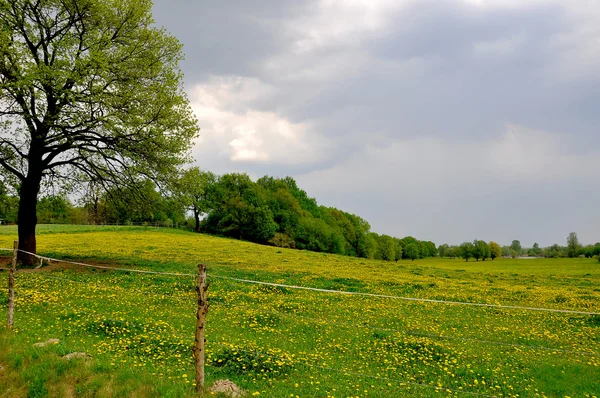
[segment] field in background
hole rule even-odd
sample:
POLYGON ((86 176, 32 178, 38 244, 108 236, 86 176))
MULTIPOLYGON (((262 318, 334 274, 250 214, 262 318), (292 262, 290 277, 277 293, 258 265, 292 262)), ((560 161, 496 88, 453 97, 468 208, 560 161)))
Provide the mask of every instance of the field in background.
MULTIPOLYGON (((134 227, 40 226, 37 252, 52 257, 172 272, 194 273, 198 262, 208 263, 210 309, 207 322, 208 381, 228 377, 253 394, 272 397, 423 396, 593 396, 600 388, 600 317, 592 316, 404 301, 396 299, 333 294, 247 284, 213 277, 224 276, 338 290, 445 300, 600 312, 600 263, 590 259, 500 259, 482 262, 444 259, 431 259, 393 263, 283 249, 174 230, 134 227)), ((84 395, 193 396, 191 347, 193 340, 195 303, 193 277, 158 276, 67 267, 17 274, 16 332, 0 331, 0 396, 58 396, 78 393, 84 395), (83 364, 64 361, 59 356, 72 351, 88 351, 94 359, 83 364), (62 343, 44 348, 32 348, 32 343, 58 337, 62 343)), ((0 227, 0 247, 10 248, 16 235, 15 227, 0 227)), ((0 318, 6 319, 6 290, 0 291, 0 318)))

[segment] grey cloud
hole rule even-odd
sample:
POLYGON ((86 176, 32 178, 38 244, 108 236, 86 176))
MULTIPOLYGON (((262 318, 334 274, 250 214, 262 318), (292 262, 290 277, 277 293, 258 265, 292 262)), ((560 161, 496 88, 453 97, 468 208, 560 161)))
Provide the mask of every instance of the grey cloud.
MULTIPOLYGON (((397 22, 389 35, 382 40, 371 42, 370 51, 382 58, 403 59, 414 57, 442 56, 447 59, 454 59, 458 61, 462 58, 469 58, 472 44, 476 42, 488 42, 510 38, 517 34, 522 34, 535 41, 547 39, 550 34, 570 29, 564 17, 564 10, 556 5, 539 6, 522 9, 481 9, 456 1, 420 1, 411 5, 408 9, 401 10, 394 18, 397 22)), ((536 53, 540 53, 545 48, 537 48, 536 53)))
MULTIPOLYGON (((224 107, 242 119, 246 111, 270 112, 292 123, 307 123, 311 132, 333 143, 324 159, 288 164, 232 160, 222 143, 209 139, 195 150, 199 165, 216 172, 247 171, 252 175, 296 176, 303 187, 321 202, 360 214, 370 221, 375 231, 456 243, 476 237, 506 242, 516 238, 529 245, 536 239, 540 244, 561 243, 570 230, 578 231, 583 242, 600 241, 600 222, 596 211, 600 190, 588 178, 557 176, 555 183, 536 175, 534 166, 517 181, 481 176, 475 182, 462 177, 480 169, 480 163, 459 163, 472 143, 493 141, 502 135, 508 122, 566 137, 561 145, 561 155, 570 155, 581 168, 597 167, 585 157, 600 152, 600 72, 583 73, 559 67, 565 58, 575 65, 593 62, 585 57, 577 58, 554 44, 555 39, 576 29, 579 22, 567 12, 578 5, 570 1, 515 7, 476 7, 460 1, 418 1, 387 16, 391 22, 376 32, 353 32, 348 42, 335 42, 305 53, 292 51, 296 39, 289 28, 293 22, 314 23, 315 2, 249 1, 202 2, 156 0, 155 19, 184 42, 186 86, 207 85, 217 77, 241 76, 255 79, 270 88, 267 94, 248 99, 234 96, 224 107), (395 163, 388 159, 368 159, 368 148, 386 149, 416 137, 428 137, 448 143, 438 155, 448 163, 436 163, 430 152, 436 148, 421 148, 420 156, 432 163, 395 163), (342 166, 354 162, 372 177, 369 185, 359 182, 353 168, 342 166), (436 183, 423 184, 429 178, 436 183)), ((590 177, 585 169, 572 172, 590 177)), ((298 149, 289 147, 290 155, 298 149)), ((599 39, 591 36, 582 40, 599 39)))
POLYGON ((186 58, 182 65, 188 86, 205 79, 208 75, 241 75, 246 76, 256 73, 257 66, 265 56, 285 49, 286 41, 280 34, 279 23, 302 7, 302 2, 289 2, 273 0, 214 1, 164 0, 155 0, 153 10, 156 24, 167 28, 169 32, 179 38, 184 45, 186 58))

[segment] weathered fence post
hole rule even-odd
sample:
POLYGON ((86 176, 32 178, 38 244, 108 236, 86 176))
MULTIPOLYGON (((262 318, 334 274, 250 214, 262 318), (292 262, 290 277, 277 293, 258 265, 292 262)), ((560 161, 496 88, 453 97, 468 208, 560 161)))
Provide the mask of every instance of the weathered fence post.
POLYGON ((206 270, 206 264, 198 264, 198 277, 196 289, 197 295, 197 307, 196 318, 195 341, 194 351, 195 367, 196 392, 200 392, 204 389, 205 372, 204 374, 205 356, 205 320, 208 309, 207 292, 208 288, 206 270))
POLYGON ((13 248, 13 253, 12 264, 9 272, 8 287, 8 320, 7 327, 12 329, 14 322, 14 316, 15 278, 16 266, 17 262, 18 250, 18 241, 14 241, 13 248))

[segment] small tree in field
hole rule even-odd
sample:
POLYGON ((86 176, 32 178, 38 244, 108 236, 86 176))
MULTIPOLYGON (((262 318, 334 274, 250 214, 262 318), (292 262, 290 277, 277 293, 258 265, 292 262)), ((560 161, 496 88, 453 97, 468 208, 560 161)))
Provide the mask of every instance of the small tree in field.
MULTIPOLYGON (((19 182, 18 232, 20 249, 36 253, 36 207, 41 186, 45 183, 54 184, 93 181, 106 186, 134 185, 139 176, 160 180, 186 161, 193 138, 197 135, 198 127, 183 89, 181 73, 178 64, 182 57, 181 45, 176 39, 154 25, 151 13, 152 3, 147 0, 13 0, 0 2, 0 164, 6 173, 19 182)), ((34 258, 20 253, 21 261, 32 262, 34 258)))
POLYGON ((209 211, 211 207, 210 194, 210 187, 215 184, 216 178, 214 174, 208 171, 202 171, 197 167, 193 167, 188 170, 186 170, 178 181, 178 190, 186 207, 193 212, 195 223, 195 231, 200 232, 200 216, 209 211))
POLYGON ((489 244, 490 252, 490 256, 493 261, 494 259, 502 256, 502 250, 501 246, 497 243, 493 241, 492 240, 489 244))
POLYGON ((473 243, 469 242, 465 242, 459 246, 458 250, 460 257, 464 258, 466 262, 467 260, 468 262, 469 258, 473 257, 474 247, 473 243))
POLYGON ((567 253, 568 257, 572 258, 573 257, 577 257, 578 253, 579 250, 581 246, 578 239, 577 234, 578 233, 572 232, 571 232, 567 238, 567 253))

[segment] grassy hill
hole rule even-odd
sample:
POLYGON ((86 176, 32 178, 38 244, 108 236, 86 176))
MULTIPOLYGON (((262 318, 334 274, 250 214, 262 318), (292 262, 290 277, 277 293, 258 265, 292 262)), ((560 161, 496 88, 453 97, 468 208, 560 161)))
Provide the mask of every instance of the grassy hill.
MULTIPOLYGON (((308 396, 324 397, 497 396, 592 396, 600 390, 600 317, 596 316, 454 305, 299 290, 243 283, 216 277, 223 276, 347 291, 431 299, 600 312, 600 265, 596 260, 575 259, 498 260, 482 262, 442 259, 384 262, 310 252, 281 249, 175 230, 127 227, 40 226, 37 252, 50 257, 182 273, 195 273, 198 262, 208 263, 210 309, 207 322, 207 382, 228 377, 253 395, 273 397, 308 396)), ((14 331, 0 330, 0 396, 193 396, 193 367, 191 355, 195 311, 194 278, 97 270, 73 266, 51 265, 40 270, 18 272, 14 331), (92 360, 65 361, 61 356, 74 350, 90 353, 92 360), (31 345, 52 338, 59 338, 61 343, 37 349, 31 345)), ((0 247, 10 248, 17 234, 14 227, 0 227, 0 247)), ((0 319, 6 320, 6 289, 0 291, 0 319)))

